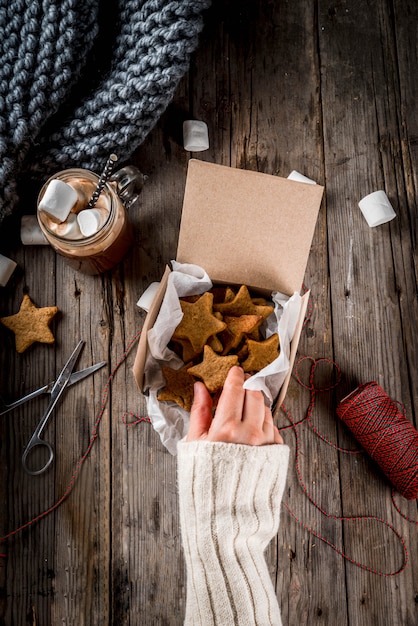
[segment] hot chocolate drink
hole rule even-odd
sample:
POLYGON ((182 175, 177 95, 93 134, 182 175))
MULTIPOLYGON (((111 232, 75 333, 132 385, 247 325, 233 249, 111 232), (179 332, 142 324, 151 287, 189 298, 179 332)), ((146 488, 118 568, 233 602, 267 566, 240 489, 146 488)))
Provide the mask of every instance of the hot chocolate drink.
POLYGON ((47 181, 39 194, 37 215, 40 227, 51 245, 75 269, 87 274, 97 274, 108 270, 122 260, 133 242, 133 235, 123 202, 118 194, 117 185, 113 182, 106 183, 93 208, 88 208, 89 202, 97 186, 100 177, 87 170, 73 168, 59 172, 47 181))

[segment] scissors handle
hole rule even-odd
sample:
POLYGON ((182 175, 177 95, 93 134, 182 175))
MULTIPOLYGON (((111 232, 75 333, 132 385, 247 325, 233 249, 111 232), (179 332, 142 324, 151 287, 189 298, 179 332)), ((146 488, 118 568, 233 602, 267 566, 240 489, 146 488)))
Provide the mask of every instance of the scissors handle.
POLYGON ((54 459, 54 453, 50 443, 40 438, 40 436, 58 400, 59 395, 50 402, 47 409, 29 441, 22 455, 22 464, 25 471, 31 475, 39 475, 46 471, 54 459), (27 461, 30 454, 35 448, 42 448, 40 447, 46 448, 49 453, 49 458, 43 466, 35 470, 31 470, 28 465, 27 461))
POLYGON ((54 455, 51 445, 46 441, 42 440, 40 436, 58 401, 69 382, 73 368, 80 352, 85 342, 80 340, 51 389, 51 398, 47 408, 31 437, 22 457, 22 463, 26 472, 32 475, 37 475, 43 473, 53 461, 54 455), (46 447, 49 452, 49 458, 45 465, 36 470, 31 470, 27 464, 27 458, 29 454, 35 447, 46 447))
POLYGON ((50 443, 40 438, 37 433, 34 433, 26 447, 23 453, 22 458, 22 464, 24 469, 28 474, 33 475, 38 475, 46 471, 46 470, 51 464, 54 458, 54 452, 50 443), (28 464, 28 458, 32 452, 36 448, 46 448, 48 453, 48 457, 46 462, 42 466, 37 469, 31 469, 28 464))

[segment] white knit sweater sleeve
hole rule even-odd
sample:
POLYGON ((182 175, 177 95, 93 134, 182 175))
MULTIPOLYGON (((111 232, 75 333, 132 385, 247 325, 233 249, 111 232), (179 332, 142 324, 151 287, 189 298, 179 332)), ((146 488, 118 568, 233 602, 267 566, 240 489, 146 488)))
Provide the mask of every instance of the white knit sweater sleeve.
POLYGON ((202 441, 188 442, 183 441, 178 444, 178 474, 181 532, 187 570, 187 595, 185 625, 200 625, 279 626, 281 622, 279 606, 264 556, 265 547, 277 533, 280 519, 280 505, 287 474, 289 448, 285 445, 250 446, 202 441))

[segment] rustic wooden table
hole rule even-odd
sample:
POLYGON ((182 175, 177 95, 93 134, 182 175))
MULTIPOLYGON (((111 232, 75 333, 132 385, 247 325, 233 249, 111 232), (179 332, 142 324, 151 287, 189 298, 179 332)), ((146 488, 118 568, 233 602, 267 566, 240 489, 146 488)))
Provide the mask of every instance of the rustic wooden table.
MULTIPOLYGON (((404 404, 409 420, 417 419, 418 398, 417 269, 416 263, 418 166, 417 63, 418 4, 413 0, 359 2, 214 0, 188 76, 182 81, 172 104, 132 160, 148 177, 140 201, 130 211, 136 234, 135 246, 121 265, 104 275, 93 277, 74 272, 50 248, 13 245, 1 252, 18 261, 18 268, 0 295, 0 315, 16 313, 26 292, 39 307, 57 305, 60 310, 53 323, 56 345, 37 344, 21 355, 15 353, 12 334, 0 327, 1 396, 14 399, 54 378, 79 338, 87 342, 79 366, 107 360, 107 367, 68 390, 46 432, 57 453, 52 469, 43 476, 28 477, 22 469, 19 457, 47 400, 39 398, 1 418, 1 536, 36 519, 1 546, 0 623, 7 625, 181 625, 185 607, 185 575, 179 531, 175 460, 148 423, 131 424, 146 413, 146 402, 138 391, 131 371, 144 314, 135 303, 149 283, 159 280, 167 262, 175 258, 188 157, 181 144, 182 119, 193 118, 207 121, 211 147, 195 158, 286 177, 294 169, 326 186, 304 281, 312 292, 310 317, 301 337, 299 354, 324 360, 318 364, 316 385, 330 386, 336 373, 329 359, 340 366, 343 380, 333 391, 318 394, 312 422, 326 438, 341 447, 356 448, 355 440, 336 419, 335 404, 359 383, 376 379, 389 395, 404 404), (356 203, 377 188, 386 190, 398 216, 391 223, 369 229, 356 203), (98 419, 97 436, 81 469, 79 463, 88 447, 98 419)), ((290 467, 279 534, 266 553, 285 622, 290 625, 412 626, 418 622, 418 552, 416 523, 400 515, 392 505, 389 482, 366 455, 345 455, 327 444, 305 426, 299 428, 300 466, 306 489, 328 515, 321 514, 300 487, 293 461, 290 467), (404 555, 401 542, 388 526, 375 520, 341 521, 340 516, 374 515, 393 525, 405 542, 410 561, 401 574, 404 555), (333 544, 347 556, 380 573, 373 573, 346 560, 321 539, 333 544)), ((298 421, 305 416, 310 393, 293 379, 284 405, 298 421)), ((417 503, 396 496, 402 514, 416 521, 417 503)), ((282 431, 294 459, 295 439, 291 429, 282 431)), ((307 381, 309 361, 302 362, 300 372, 307 381)), ((289 425, 282 410, 277 417, 279 426, 289 425)))

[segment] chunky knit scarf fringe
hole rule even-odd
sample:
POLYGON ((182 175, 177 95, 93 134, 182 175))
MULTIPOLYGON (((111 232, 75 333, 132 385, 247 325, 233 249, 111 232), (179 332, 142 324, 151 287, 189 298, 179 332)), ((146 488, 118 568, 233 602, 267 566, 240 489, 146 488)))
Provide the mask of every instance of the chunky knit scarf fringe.
POLYGON ((202 15, 211 0, 115 0, 111 3, 104 0, 0 0, 0 44, 1 48, 0 81, 0 222, 14 211, 18 203, 18 178, 25 173, 40 180, 58 169, 74 165, 97 171, 101 169, 109 153, 116 150, 121 161, 127 160, 154 126, 172 98, 179 81, 188 69, 191 54, 195 50, 203 24, 202 15))

